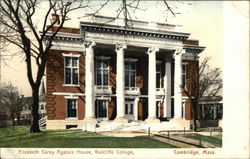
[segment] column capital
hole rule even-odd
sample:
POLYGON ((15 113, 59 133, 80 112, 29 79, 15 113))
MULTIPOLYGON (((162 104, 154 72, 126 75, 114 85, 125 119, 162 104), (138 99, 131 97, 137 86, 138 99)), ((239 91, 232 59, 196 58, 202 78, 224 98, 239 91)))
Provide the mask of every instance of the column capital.
POLYGON ((127 46, 128 45, 119 43, 117 44, 116 45, 116 52, 120 51, 118 50, 123 50, 127 48, 127 46))
POLYGON ((93 41, 84 41, 84 44, 85 48, 90 48, 95 46, 97 44, 93 41))
POLYGON ((177 56, 181 56, 186 53, 186 50, 182 48, 177 48, 179 49, 176 49, 173 55, 175 56, 173 57, 177 56))
POLYGON ((149 47, 147 53, 148 54, 155 53, 159 51, 159 48, 157 47, 149 47))

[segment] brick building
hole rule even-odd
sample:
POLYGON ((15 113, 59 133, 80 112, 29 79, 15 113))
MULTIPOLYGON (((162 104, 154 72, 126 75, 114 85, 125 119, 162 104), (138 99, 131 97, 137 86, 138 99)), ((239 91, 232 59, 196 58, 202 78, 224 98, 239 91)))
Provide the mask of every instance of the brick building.
POLYGON ((165 121, 180 124, 188 128, 190 124, 191 115, 191 102, 185 92, 192 94, 194 87, 191 85, 197 83, 199 59, 198 54, 204 50, 204 47, 200 47, 198 40, 188 40, 190 33, 184 33, 180 31, 180 26, 157 23, 151 23, 139 21, 129 21, 131 27, 125 26, 122 19, 113 20, 109 17, 97 16, 91 16, 88 21, 80 22, 80 28, 64 28, 57 34, 56 39, 50 51, 46 70, 47 108, 47 129, 64 129, 70 126, 76 126, 81 129, 85 123, 95 123, 99 121, 112 120, 112 122, 127 122, 140 120, 151 123, 165 121))

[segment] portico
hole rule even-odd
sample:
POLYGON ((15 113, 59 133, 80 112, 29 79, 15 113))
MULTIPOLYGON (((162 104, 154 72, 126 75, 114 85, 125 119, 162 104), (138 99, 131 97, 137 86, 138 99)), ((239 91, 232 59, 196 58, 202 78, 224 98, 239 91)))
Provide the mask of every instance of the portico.
MULTIPOLYGON (((147 56, 148 62, 144 68, 148 70, 147 78, 148 80, 147 87, 148 89, 146 94, 141 93, 141 89, 136 86, 136 84, 132 84, 125 88, 125 75, 127 70, 125 68, 125 61, 132 61, 136 63, 138 58, 140 58, 140 52, 133 58, 130 52, 130 58, 125 58, 127 46, 126 44, 119 43, 112 46, 109 45, 111 51, 113 48, 113 55, 116 56, 116 88, 114 93, 110 92, 110 94, 102 95, 108 97, 116 97, 116 116, 114 120, 116 122, 128 122, 129 118, 126 118, 128 111, 133 112, 133 120, 138 119, 138 101, 141 99, 147 99, 148 101, 147 109, 148 113, 147 117, 145 121, 148 122, 161 122, 156 115, 157 109, 157 101, 164 103, 163 111, 163 117, 171 117, 171 60, 169 59, 175 60, 175 69, 174 76, 176 81, 174 84, 174 88, 179 91, 175 91, 174 97, 175 101, 175 111, 174 118, 181 119, 182 109, 182 102, 176 99, 181 99, 182 95, 181 84, 181 70, 181 56, 185 51, 182 49, 175 50, 174 55, 172 52, 174 51, 165 51, 163 50, 159 53, 160 49, 156 47, 149 46, 148 48, 143 47, 141 52, 142 56, 147 56), (156 77, 157 71, 156 67, 157 67, 157 54, 161 54, 158 58, 165 57, 160 64, 165 67, 164 73, 161 69, 160 74, 164 75, 164 78, 159 77, 159 78, 156 77), (160 83, 163 83, 160 88, 155 87, 158 79, 160 83), (126 102, 126 99, 130 99, 131 102, 126 102)), ((94 84, 95 78, 95 68, 94 64, 95 58, 99 56, 98 54, 95 54, 94 47, 98 47, 98 43, 94 41, 86 41, 84 47, 85 45, 86 68, 86 103, 85 120, 95 119, 96 106, 95 101, 98 92, 99 90, 99 95, 103 92, 94 84), (95 87, 87 87, 89 85, 95 85, 95 87)), ((108 59, 110 55, 101 54, 108 59)), ((111 87, 110 85, 107 85, 107 89, 111 87)), ((136 78, 136 74, 134 74, 133 78, 136 78)), ((135 67, 136 72, 136 65, 131 67, 135 67)), ((105 44, 99 44, 103 46, 105 44)), ((134 48, 131 45, 130 48, 134 48)))

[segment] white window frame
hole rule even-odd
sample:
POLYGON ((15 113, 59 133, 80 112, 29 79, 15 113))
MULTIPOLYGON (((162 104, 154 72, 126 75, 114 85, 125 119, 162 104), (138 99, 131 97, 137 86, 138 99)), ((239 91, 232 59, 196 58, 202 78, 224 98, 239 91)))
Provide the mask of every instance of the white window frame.
POLYGON ((97 89, 101 87, 103 89, 107 89, 109 88, 110 80, 109 82, 110 78, 110 61, 111 57, 101 56, 97 56, 96 55, 95 60, 102 60, 102 61, 104 60, 108 60, 108 68, 107 68, 108 73, 108 77, 107 81, 108 79, 108 83, 107 85, 103 85, 103 71, 107 69, 105 69, 103 67, 103 61, 102 63, 101 70, 101 74, 102 80, 101 78, 102 82, 101 82, 102 84, 101 85, 97 85, 97 68, 96 61, 95 62, 95 85, 97 89))
POLYGON ((78 54, 73 54, 71 53, 67 54, 63 53, 64 61, 64 82, 63 86, 71 86, 80 87, 80 75, 79 70, 80 56, 82 55, 78 54), (73 75, 71 75, 71 84, 66 84, 66 68, 72 68, 70 69, 75 68, 79 69, 78 70, 78 84, 73 84, 73 75), (75 57, 78 58, 77 67, 67 66, 66 65, 66 60, 65 62, 66 57, 71 57, 71 58, 75 57))
POLYGON ((64 119, 78 119, 78 95, 77 97, 75 96, 65 96, 66 101, 65 99, 65 101, 66 105, 65 103, 66 107, 66 118, 64 119), (76 117, 68 117, 68 105, 66 104, 68 104, 67 100, 76 100, 76 117))
MULTIPOLYGON (((125 79, 126 71, 130 71, 128 72, 133 71, 135 72, 135 85, 134 83, 135 86, 133 87, 129 87, 131 86, 127 87, 125 84, 125 90, 136 90, 137 86, 136 88, 136 82, 137 72, 137 62, 138 60, 137 59, 129 58, 125 58, 124 63, 125 66, 125 62, 129 62, 130 63, 134 62, 135 64, 135 70, 131 70, 130 68, 130 70, 126 70, 126 68, 123 70, 125 71, 124 74, 124 80, 127 80, 125 79)), ((132 85, 130 83, 131 83, 130 79, 130 75, 129 77, 129 85, 132 85)), ((127 82, 125 81, 124 81, 125 83, 127 82)))

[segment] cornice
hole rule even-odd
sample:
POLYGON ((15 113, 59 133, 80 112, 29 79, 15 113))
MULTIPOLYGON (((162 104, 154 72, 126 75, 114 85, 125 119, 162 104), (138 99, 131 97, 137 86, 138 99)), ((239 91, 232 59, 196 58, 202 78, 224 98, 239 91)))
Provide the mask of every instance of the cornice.
MULTIPOLYGON (((60 41, 75 42, 83 42, 83 39, 81 35, 80 34, 66 33, 58 32, 56 36, 54 37, 54 41, 60 41)), ((45 37, 45 39, 50 37, 52 34, 52 32, 48 32, 45 37)))
POLYGON ((205 50, 206 47, 191 45, 184 45, 183 49, 184 48, 187 52, 197 53, 200 53, 205 50))
POLYGON ((97 23, 81 22, 80 25, 81 31, 83 35, 85 31, 92 32, 109 33, 113 34, 132 35, 142 36, 151 37, 161 38, 168 39, 182 40, 180 41, 186 40, 189 36, 191 34, 187 33, 177 32, 168 31, 165 31, 149 29, 140 28, 132 27, 123 27, 115 25, 111 25, 99 23, 97 23))

